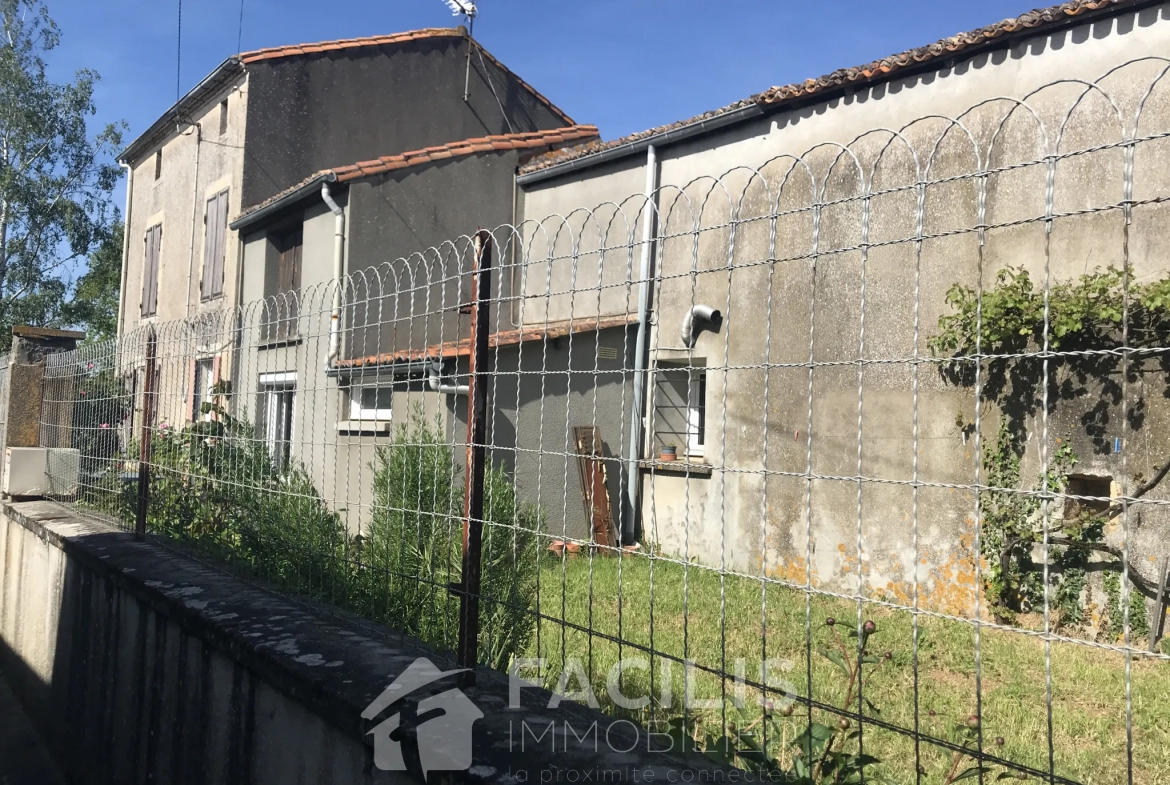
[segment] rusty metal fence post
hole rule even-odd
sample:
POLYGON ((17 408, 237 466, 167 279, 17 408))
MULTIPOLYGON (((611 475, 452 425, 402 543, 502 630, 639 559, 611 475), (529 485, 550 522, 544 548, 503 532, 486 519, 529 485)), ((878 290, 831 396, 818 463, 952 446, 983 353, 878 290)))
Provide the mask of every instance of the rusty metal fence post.
POLYGON ((491 295, 492 234, 483 230, 476 233, 472 276, 470 333, 467 450, 461 581, 459 585, 460 607, 457 665, 468 670, 459 676, 462 686, 474 685, 478 654, 479 604, 481 585, 481 553, 484 500, 483 496, 486 452, 486 411, 488 385, 482 375, 487 369, 489 361, 489 321, 488 305, 491 295))
POLYGON ((135 537, 140 541, 145 538, 150 495, 150 468, 156 375, 157 337, 154 328, 150 326, 146 339, 145 366, 143 388, 143 411, 141 428, 140 455, 137 482, 138 489, 136 512, 135 537))

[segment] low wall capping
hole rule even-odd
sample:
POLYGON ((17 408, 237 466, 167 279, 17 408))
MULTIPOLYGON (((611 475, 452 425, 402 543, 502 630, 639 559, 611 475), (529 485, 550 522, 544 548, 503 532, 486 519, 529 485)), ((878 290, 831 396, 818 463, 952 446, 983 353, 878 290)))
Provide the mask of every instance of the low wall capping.
MULTIPOLYGON (((132 534, 78 515, 62 505, 45 501, 0 504, 0 515, 66 555, 66 561, 133 599, 240 666, 341 733, 366 747, 366 781, 402 781, 402 772, 375 771, 371 730, 393 711, 365 721, 360 715, 416 658, 426 657, 445 672, 454 668, 453 658, 417 641, 315 602, 291 599, 155 542, 136 542, 132 534)), ((442 780, 506 784, 540 781, 541 771, 626 771, 608 783, 640 780, 651 770, 657 780, 671 782, 670 773, 689 772, 690 781, 734 782, 735 773, 697 756, 685 757, 658 752, 664 741, 629 723, 566 701, 553 711, 547 708, 550 692, 526 685, 521 692, 521 709, 508 709, 508 676, 480 667, 477 687, 462 690, 485 715, 473 725, 473 766, 442 780), (577 730, 598 722, 598 733, 591 744, 555 731, 549 739, 517 749, 511 729, 525 719, 533 729, 564 721, 577 730), (605 746, 605 733, 612 725, 612 738, 633 751, 622 753, 605 746)), ((402 717, 415 716, 420 701, 450 689, 453 684, 444 679, 399 700, 402 717)), ((416 759, 410 773, 414 781, 421 781, 416 759)), ((49 738, 55 748, 70 741, 49 738)))

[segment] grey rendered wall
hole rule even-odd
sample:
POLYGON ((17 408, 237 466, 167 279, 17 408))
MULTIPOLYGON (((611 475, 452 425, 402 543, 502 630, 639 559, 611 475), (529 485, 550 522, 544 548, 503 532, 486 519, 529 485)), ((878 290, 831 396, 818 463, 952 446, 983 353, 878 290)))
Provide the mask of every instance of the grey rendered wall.
MULTIPOLYGON (((469 317, 459 315, 458 307, 470 300, 469 274, 473 260, 471 238, 480 227, 492 230, 512 224, 513 178, 517 163, 516 151, 479 154, 413 168, 354 183, 350 188, 349 249, 347 272, 353 279, 351 296, 346 299, 357 304, 346 312, 346 357, 360 357, 405 349, 415 349, 467 337, 469 317)), ((507 299, 511 294, 511 236, 507 229, 495 232, 496 244, 493 293, 507 299)), ((506 310, 497 315, 494 310, 489 316, 493 331, 511 329, 506 310)))
MULTIPOLYGON (((291 456, 304 467, 318 492, 342 516, 351 534, 360 534, 369 520, 373 498, 372 482, 377 449, 389 442, 391 435, 381 430, 348 430, 350 415, 350 389, 347 375, 327 374, 325 367, 330 345, 330 315, 337 284, 332 278, 335 221, 332 214, 323 203, 312 204, 273 231, 299 225, 303 231, 302 288, 298 301, 300 339, 292 343, 265 345, 262 331, 265 305, 276 304, 277 298, 265 298, 265 279, 275 259, 266 231, 256 232, 244 238, 244 304, 241 310, 241 350, 234 370, 236 411, 251 422, 259 422, 261 380, 273 374, 296 373, 291 456)), ((393 379, 387 374, 377 379, 394 385, 393 424, 404 422, 416 402, 428 419, 438 415, 445 428, 447 421, 444 397, 429 390, 421 380, 393 379)), ((349 331, 341 332, 342 350, 351 340, 349 331)), ((338 202, 347 208, 352 204, 343 191, 338 202)), ((356 252, 347 243, 346 258, 353 258, 356 252)), ((345 291, 347 300, 354 295, 351 287, 345 291)))
MULTIPOLYGON (((513 478, 521 501, 541 506, 547 533, 552 537, 589 541, 590 535, 572 429, 579 426, 597 426, 601 433, 613 523, 620 532, 622 495, 626 479, 622 462, 628 450, 629 437, 630 375, 624 360, 633 341, 633 329, 611 328, 597 332, 585 332, 552 341, 536 341, 493 351, 489 378, 489 459, 513 478), (599 358, 598 347, 613 349, 617 359, 599 358)), ((461 440, 466 426, 465 398, 454 411, 461 440)))
POLYGON ((489 60, 473 57, 469 101, 463 101, 467 38, 460 36, 416 40, 390 46, 338 51, 318 55, 257 62, 248 66, 251 95, 244 183, 245 204, 255 205, 319 170, 460 140, 490 135, 561 127, 570 124, 489 60))
MULTIPOLYGON (((915 365, 943 313, 951 284, 992 287, 997 270, 1021 265, 1037 280, 1066 280, 1100 266, 1122 264, 1126 226, 1121 209, 1075 215, 1122 202, 1123 153, 1115 147, 1057 163, 1052 208, 1058 216, 1045 245, 1045 166, 1033 164, 987 177, 986 223, 996 225, 979 244, 976 178, 936 183, 925 188, 923 243, 914 245, 917 176, 912 148, 923 166, 934 151, 929 180, 969 175, 980 167, 965 133, 938 116, 962 118, 990 168, 1040 160, 1045 152, 1039 120, 1062 152, 1115 143, 1124 131, 1101 94, 1070 80, 1029 97, 1034 113, 1009 108, 1050 81, 1105 78, 1100 83, 1128 118, 1153 84, 1137 135, 1155 134, 1170 127, 1163 60, 1129 61, 1170 54, 1170 10, 1163 6, 1036 38, 938 70, 773 116, 661 150, 660 222, 652 356, 663 359, 700 358, 708 368, 708 456, 716 471, 708 478, 657 475, 643 487, 643 522, 649 539, 680 555, 802 582, 810 572, 815 583, 907 601, 915 570, 923 585, 923 605, 970 614, 974 600, 974 495, 962 488, 976 481, 974 442, 962 424, 974 422, 974 392, 945 382, 932 364, 915 365), (728 315, 721 332, 703 332, 691 354, 682 350, 677 326, 692 303, 710 304, 728 315), (871 191, 904 189, 871 198, 869 234, 863 237, 861 185, 855 166, 872 175, 871 191), (808 186, 809 176, 787 156, 798 156, 825 190, 817 197, 808 186), (820 211, 817 245, 813 246, 813 202, 837 202, 820 211), (1059 146, 1054 131, 1073 105, 1059 146), (911 480, 921 482, 914 516, 911 480), (887 362, 858 369, 857 358, 887 362), (917 417, 912 391, 917 374, 917 417), (740 223, 730 232, 732 209, 740 223)), ((1145 423, 1128 431, 1128 456, 1111 452, 1112 439, 1122 433, 1118 397, 1101 408, 1101 385, 1070 380, 1069 398, 1056 405, 1047 425, 1050 452, 1057 437, 1069 438, 1082 461, 1076 471, 1111 476, 1132 488, 1137 472, 1149 476, 1169 452, 1164 377, 1152 368, 1130 387, 1129 410, 1144 404, 1145 423)), ((622 199, 642 188, 633 169, 563 177, 526 194, 524 217, 530 220, 622 199)), ((1139 280, 1166 274, 1165 208, 1149 203, 1133 209, 1128 258, 1139 280)), ((1170 194, 1164 141, 1139 144, 1134 157, 1134 199, 1170 194)), ((1151 510, 1131 535, 1131 565, 1162 558, 1165 523, 1151 510)), ((1026 488, 1039 476, 1043 420, 1032 410, 1020 412, 1029 435, 1021 478, 1026 488)), ((983 445, 993 443, 999 423, 995 406, 983 405, 983 445)), ((570 305, 577 315, 586 314, 592 292, 570 305)), ((1116 521, 1107 532, 1113 542, 1123 534, 1116 521)))

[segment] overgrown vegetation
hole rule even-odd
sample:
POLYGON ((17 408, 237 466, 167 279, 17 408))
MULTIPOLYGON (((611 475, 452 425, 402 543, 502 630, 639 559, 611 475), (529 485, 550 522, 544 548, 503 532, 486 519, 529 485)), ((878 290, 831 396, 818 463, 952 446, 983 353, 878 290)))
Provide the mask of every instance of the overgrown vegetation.
MULTIPOLYGON (((1170 334, 1170 277, 1142 283, 1133 279, 1132 270, 1105 267, 1070 281, 1053 282, 1046 295, 1024 269, 1008 267, 997 274, 994 287, 983 291, 955 283, 945 297, 953 312, 939 318, 939 331, 928 343, 933 353, 953 357, 940 367, 945 380, 959 385, 973 386, 979 370, 980 395, 997 406, 1001 414, 998 435, 983 457, 989 486, 1008 490, 981 492, 983 555, 989 564, 985 589, 998 617, 1011 622, 1019 612, 1031 609, 1044 591, 1032 554, 1037 543, 1048 541, 1058 582, 1053 598, 1061 624, 1075 626, 1085 622, 1083 601, 1092 554, 1105 557, 1107 580, 1116 580, 1122 551, 1105 542, 1105 524, 1123 511, 1119 502, 1102 511, 1062 515, 1055 501, 1043 515, 1041 496, 1066 492, 1068 474, 1078 460, 1066 438, 1052 447, 1046 475, 1040 477, 1031 494, 1011 493, 1022 489, 1020 469, 1029 419, 1040 415, 1044 401, 1050 416, 1061 406, 1080 405, 1080 424, 1102 454, 1111 452, 1112 432, 1142 428, 1147 409, 1143 396, 1128 401, 1126 423, 1113 421, 1123 402, 1123 376, 1133 385, 1153 371, 1170 380, 1170 353, 1128 356, 1122 350, 1165 346, 1170 334), (1062 352, 1041 362, 1023 355, 1045 349, 1062 352)), ((1159 485, 1170 470, 1170 456, 1151 477, 1122 478, 1126 494, 1139 499, 1159 485)), ((1156 589, 1130 564, 1130 580, 1137 589, 1129 612, 1131 623, 1145 615, 1142 593, 1152 597, 1156 589)), ((1110 620, 1124 615, 1106 612, 1110 620)))
MULTIPOLYGON (((364 593, 368 601, 385 604, 383 610, 399 629, 447 649, 454 647, 457 638, 459 601, 447 588, 461 581, 462 527, 464 495, 461 473, 438 420, 429 423, 417 407, 407 424, 398 426, 391 446, 378 450, 374 466, 375 511, 362 546, 365 580, 381 584, 384 590, 364 593)), ((518 501, 513 485, 501 468, 492 467, 485 473, 483 547, 481 563, 480 639, 481 659, 496 669, 506 670, 513 656, 526 649, 534 627, 531 605, 539 569, 537 536, 544 523, 538 508, 518 501)))
MULTIPOLYGON (((448 650, 457 642, 459 600, 448 588, 460 582, 461 568, 463 489, 451 446, 445 442, 439 423, 428 423, 418 410, 375 455, 373 515, 364 535, 350 536, 340 518, 321 497, 304 468, 295 461, 276 461, 252 424, 228 412, 229 385, 225 381, 214 386, 212 401, 202 404, 202 418, 180 429, 160 424, 151 443, 151 496, 146 529, 245 567, 275 584, 328 601, 448 650)), ((502 470, 493 468, 486 475, 480 614, 481 662, 505 671, 513 657, 527 649, 535 622, 532 610, 538 569, 537 538, 543 522, 538 509, 518 501, 513 484, 502 470)), ((129 522, 135 520, 136 484, 123 482, 121 466, 105 459, 104 473, 83 501, 129 522)), ((98 446, 105 451, 117 445, 115 440, 98 446)), ((128 457, 138 460, 136 445, 128 457)))

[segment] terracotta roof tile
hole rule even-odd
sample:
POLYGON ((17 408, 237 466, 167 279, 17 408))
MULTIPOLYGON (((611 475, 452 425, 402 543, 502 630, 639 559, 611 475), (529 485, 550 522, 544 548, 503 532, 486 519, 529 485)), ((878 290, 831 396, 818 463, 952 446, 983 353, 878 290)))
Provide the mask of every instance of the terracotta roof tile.
POLYGON ((465 38, 465 32, 458 28, 428 28, 395 34, 346 39, 266 48, 239 54, 239 60, 246 65, 265 60, 372 46, 388 45, 429 38, 465 38))
POLYGON ((1121 13, 1129 8, 1149 4, 1146 0, 1072 0, 1063 4, 1037 10, 965 33, 860 66, 838 70, 821 77, 783 86, 774 87, 721 108, 688 119, 639 132, 606 142, 598 141, 569 150, 555 151, 537 157, 520 168, 522 173, 535 172, 598 152, 678 129, 697 124, 753 104, 769 107, 777 107, 839 88, 885 78, 909 67, 957 54, 1020 33, 1036 33, 1048 27, 1075 20, 1079 16, 1097 11, 1121 13))
MULTIPOLYGON (((529 326, 514 330, 491 333, 488 340, 490 348, 513 346, 523 343, 562 337, 569 335, 637 324, 637 314, 620 314, 607 316, 561 321, 529 326)), ((471 347, 470 338, 433 344, 423 349, 409 349, 357 358, 337 361, 336 366, 340 368, 351 368, 379 366, 430 359, 448 359, 469 356, 471 347)))
POLYGON ((552 147, 578 141, 585 142, 598 139, 598 128, 593 125, 575 125, 570 127, 543 131, 499 135, 463 140, 442 145, 318 171, 307 177, 299 183, 243 211, 232 223, 298 191, 313 182, 330 175, 339 182, 347 182, 370 176, 431 162, 483 152, 510 150, 529 150, 552 147))

